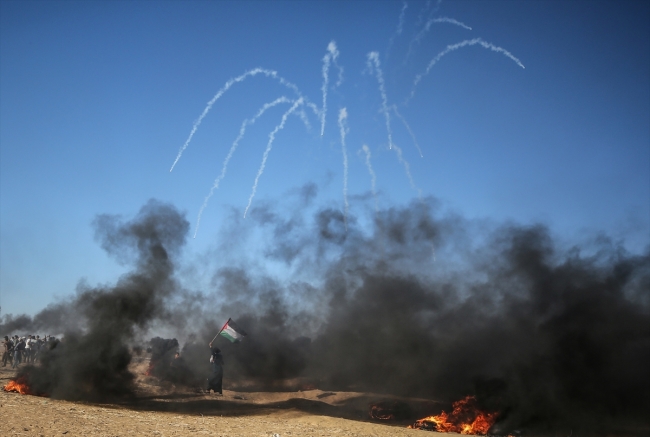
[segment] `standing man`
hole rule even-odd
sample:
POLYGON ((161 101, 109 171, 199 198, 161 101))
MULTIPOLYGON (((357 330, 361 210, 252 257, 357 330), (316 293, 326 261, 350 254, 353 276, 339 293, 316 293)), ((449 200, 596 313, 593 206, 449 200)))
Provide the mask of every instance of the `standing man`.
POLYGON ((5 335, 3 343, 2 341, 3 349, 2 362, 2 366, 5 367, 8 361, 11 361, 14 349, 14 343, 7 335, 6 337, 5 335))
POLYGON ((22 338, 17 338, 17 341, 14 348, 14 358, 12 366, 12 368, 17 368, 20 363, 21 363, 23 355, 24 355, 25 347, 26 346, 24 337, 22 338))
POLYGON ((213 390, 215 394, 222 395, 223 364, 223 358, 220 349, 215 346, 213 348, 212 342, 210 342, 209 345, 211 352, 210 362, 212 371, 210 376, 207 381, 206 393, 210 393, 210 390, 213 390))
POLYGON ((33 336, 32 335, 28 335, 28 337, 25 342, 25 348, 24 359, 25 363, 31 363, 32 361, 33 354, 34 350, 33 346, 34 346, 33 336))
POLYGON ((44 342, 43 341, 38 334, 37 336, 36 334, 36 342, 35 344, 36 346, 32 361, 35 362, 37 358, 40 359, 40 354, 41 346, 42 348, 44 342))

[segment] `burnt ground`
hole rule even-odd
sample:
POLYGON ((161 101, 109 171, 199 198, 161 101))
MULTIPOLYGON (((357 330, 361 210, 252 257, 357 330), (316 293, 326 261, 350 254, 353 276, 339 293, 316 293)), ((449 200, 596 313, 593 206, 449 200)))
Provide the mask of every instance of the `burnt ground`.
MULTIPOLYGON (((146 361, 132 366, 137 378, 137 392, 134 398, 104 403, 74 402, 8 392, 0 390, 0 436, 160 436, 189 436, 193 435, 259 437, 322 437, 329 436, 418 437, 459 436, 454 433, 433 433, 405 428, 417 419, 440 412, 443 405, 432 400, 394 397, 356 392, 326 392, 318 389, 308 390, 265 392, 231 386, 226 382, 223 396, 200 393, 190 389, 171 385, 143 375, 149 365, 146 361), (378 413, 393 412, 398 418, 390 420, 372 419, 369 414, 371 405, 384 407, 378 413)), ((608 437, 650 436, 649 430, 643 427, 616 434, 602 433, 608 437)), ((16 374, 8 367, 0 367, 0 387, 4 387, 16 374)), ((567 433, 553 434, 554 437, 570 437, 573 433, 569 429, 567 433)))
MULTIPOLYGON (((138 392, 135 398, 118 402, 108 403, 73 402, 0 391, 0 435, 19 436, 124 436, 128 435, 177 436, 193 435, 258 437, 321 436, 373 436, 380 437, 429 435, 425 431, 405 429, 414 419, 426 415, 425 411, 435 407, 435 402, 418 399, 389 398, 385 396, 351 392, 325 392, 318 390, 283 392, 249 392, 225 390, 223 396, 200 394, 188 389, 162 384, 154 378, 144 376, 145 363, 136 372, 138 376, 138 392), (396 410, 399 419, 388 421, 372 419, 369 414, 370 405, 377 403, 396 410)), ((8 367, 0 367, 0 384, 4 385, 16 374, 8 367)), ((435 433, 439 436, 459 434, 435 433)))

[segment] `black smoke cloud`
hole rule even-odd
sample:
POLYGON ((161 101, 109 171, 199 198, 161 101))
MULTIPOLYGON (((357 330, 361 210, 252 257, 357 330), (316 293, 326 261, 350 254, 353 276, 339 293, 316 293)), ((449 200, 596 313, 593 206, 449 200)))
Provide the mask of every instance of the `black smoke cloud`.
MULTIPOLYGON (((246 268, 223 268, 215 274, 214 286, 222 292, 222 317, 234 316, 250 335, 242 345, 224 345, 228 376, 235 378, 258 378, 272 388, 283 378, 302 377, 326 390, 350 390, 427 397, 449 402, 474 394, 485 409, 501 414, 493 431, 504 433, 517 429, 533 432, 602 433, 627 427, 648 427, 647 412, 650 406, 650 251, 635 255, 601 235, 579 246, 568 246, 554 238, 547 226, 470 222, 455 214, 442 213, 438 204, 432 200, 378 212, 368 234, 353 216, 349 218, 347 231, 341 210, 330 208, 314 211, 312 219, 294 227, 296 220, 276 212, 270 204, 260 207, 250 215, 267 236, 266 258, 294 271, 295 279, 285 283, 246 268)), ((219 327, 210 324, 208 331, 213 332, 219 327)))
POLYGON ((616 249, 587 258, 574 254, 568 256, 558 252, 545 227, 509 227, 497 230, 480 265, 473 265, 485 278, 463 284, 461 280, 441 281, 411 274, 403 275, 363 266, 354 274, 360 285, 351 293, 343 288, 341 275, 333 271, 329 286, 333 290, 330 316, 315 343, 315 365, 333 386, 357 386, 366 390, 377 389, 403 394, 433 396, 451 401, 467 394, 476 394, 486 407, 502 413, 500 427, 504 431, 520 428, 549 431, 555 428, 600 430, 616 419, 640 420, 649 408, 650 379, 645 369, 650 368, 650 317, 647 299, 650 262, 648 256, 627 256, 616 249), (633 295, 645 295, 646 304, 634 299, 633 295))
MULTIPOLYGON (((169 321, 187 321, 184 330, 197 332, 196 340, 185 344, 182 352, 197 381, 206 368, 207 354, 200 353, 228 317, 232 317, 250 334, 240 345, 218 340, 226 361, 225 384, 253 381, 268 389, 277 389, 286 380, 301 379, 326 390, 350 390, 426 397, 449 402, 474 394, 483 408, 500 414, 493 431, 570 432, 584 435, 649 425, 645 414, 650 408, 650 253, 632 254, 603 235, 575 247, 555 239, 546 226, 471 221, 445 211, 432 199, 345 220, 339 208, 316 208, 316 186, 303 188, 291 210, 281 211, 279 204, 263 204, 251 211, 250 220, 242 221, 235 210, 216 249, 193 269, 215 269, 208 290, 175 292, 173 258, 184 242, 188 224, 172 207, 153 202, 144 207, 135 220, 125 223, 107 216, 96 221, 103 248, 137 267, 113 288, 82 288, 74 301, 45 309, 53 321, 58 311, 81 312, 84 322, 61 345, 84 345, 57 349, 52 359, 64 364, 79 352, 94 351, 78 361, 102 363, 106 356, 115 359, 105 383, 92 379, 106 366, 74 364, 89 375, 85 384, 109 393, 130 393, 132 377, 126 368, 130 357, 124 345, 140 330, 169 321)), ((49 388, 53 393, 80 394, 65 385, 49 388)), ((32 322, 45 318, 39 313, 32 322)))
MULTIPOLYGON (((57 398, 76 399, 100 399, 113 396, 132 395, 134 376, 128 368, 131 361, 130 344, 139 332, 147 329, 154 320, 166 317, 166 301, 172 297, 177 286, 173 278, 174 268, 173 259, 184 244, 189 224, 174 207, 152 200, 144 206, 133 220, 124 222, 118 216, 100 215, 94 222, 97 239, 105 250, 122 262, 133 264, 133 271, 122 276, 113 287, 92 287, 80 285, 72 301, 57 304, 36 315, 32 321, 22 318, 25 323, 22 328, 32 330, 46 327, 54 330, 63 329, 65 338, 54 347, 44 351, 41 357, 42 365, 37 368, 29 366, 22 369, 20 376, 25 376, 33 391, 57 398)), ((18 319, 10 321, 10 329, 16 329, 15 323, 18 319)))

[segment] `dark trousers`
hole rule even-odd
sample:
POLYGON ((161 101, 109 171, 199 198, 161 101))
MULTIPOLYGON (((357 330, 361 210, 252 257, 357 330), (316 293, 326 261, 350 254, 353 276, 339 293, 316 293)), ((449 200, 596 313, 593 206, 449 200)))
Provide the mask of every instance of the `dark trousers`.
POLYGON ((210 376, 207 381, 207 386, 206 391, 213 390, 217 393, 222 393, 222 389, 223 369, 221 365, 217 363, 212 363, 212 372, 210 376))

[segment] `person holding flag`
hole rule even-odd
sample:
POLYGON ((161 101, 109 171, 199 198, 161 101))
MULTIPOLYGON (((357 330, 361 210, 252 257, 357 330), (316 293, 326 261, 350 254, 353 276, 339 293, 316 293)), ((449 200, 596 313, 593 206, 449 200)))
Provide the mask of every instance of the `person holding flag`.
POLYGON ((215 394, 222 395, 223 364, 224 364, 220 349, 217 347, 212 345, 211 341, 209 345, 211 352, 210 362, 212 371, 210 376, 207 380, 207 384, 206 391, 209 394, 212 389, 215 394))
POLYGON ((207 380, 206 392, 210 393, 211 389, 216 394, 222 395, 223 365, 224 364, 220 349, 212 344, 220 334, 232 342, 239 342, 247 335, 245 331, 240 328, 229 318, 225 325, 221 329, 209 344, 211 352, 210 360, 212 371, 210 376, 207 380))

